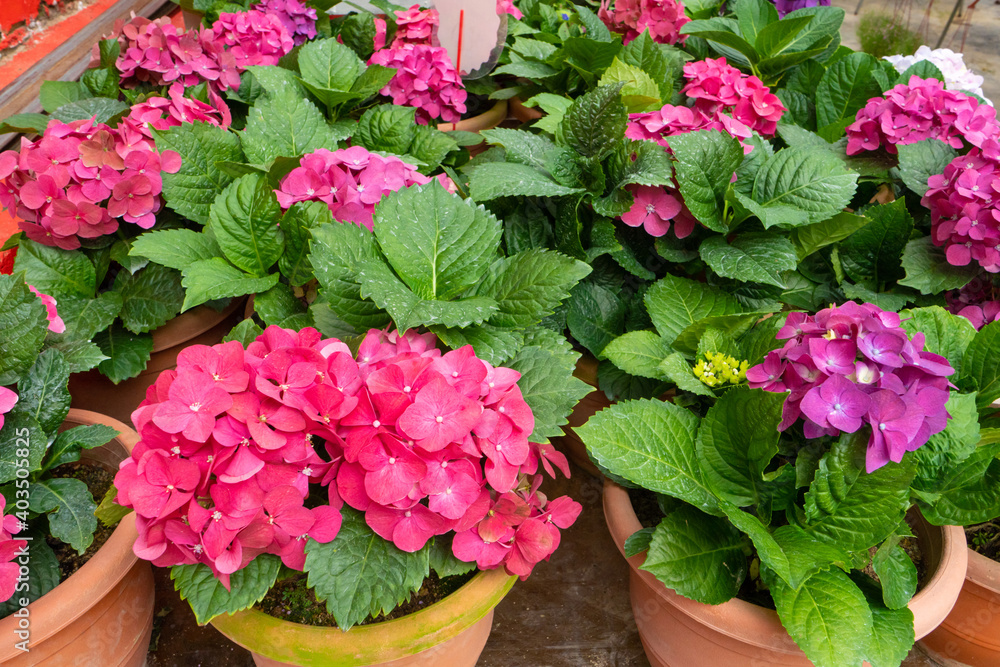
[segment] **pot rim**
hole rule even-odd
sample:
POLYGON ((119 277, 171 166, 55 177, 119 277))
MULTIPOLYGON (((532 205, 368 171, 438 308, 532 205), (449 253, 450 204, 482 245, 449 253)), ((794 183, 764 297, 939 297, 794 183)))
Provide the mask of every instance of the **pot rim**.
POLYGON ((153 339, 153 348, 150 353, 157 353, 184 343, 210 330, 231 315, 244 302, 243 298, 235 297, 221 312, 204 305, 200 305, 190 310, 181 313, 151 332, 153 339))
MULTIPOLYGON (((31 642, 36 644, 50 637, 85 614, 126 577, 138 560, 132 548, 138 536, 135 526, 135 514, 131 512, 121 520, 105 544, 79 569, 49 592, 28 606, 31 632, 31 642)), ((138 434, 125 424, 103 414, 71 408, 64 422, 79 425, 102 424, 118 430, 121 434, 114 439, 130 452, 139 439, 138 434)), ((0 620, 0 636, 13 637, 19 620, 11 615, 0 620)), ((22 654, 11 639, 0 650, 0 663, 22 654)))
POLYGON ((252 608, 232 615, 222 614, 209 622, 226 637, 252 652, 280 662, 322 659, 324 665, 368 665, 392 661, 430 649, 450 639, 478 622, 493 610, 516 582, 517 577, 508 575, 501 569, 480 572, 454 593, 420 611, 387 622, 352 627, 347 633, 335 627, 311 626, 278 619, 252 608))
POLYGON ((507 117, 508 100, 499 100, 488 110, 475 116, 452 123, 441 123, 437 125, 437 129, 444 132, 457 131, 462 131, 477 132, 495 127, 507 117))
POLYGON ((969 546, 968 550, 968 567, 966 575, 967 579, 996 595, 1000 595, 1000 562, 995 561, 977 552, 969 546))
MULTIPOLYGON (((645 552, 627 559, 631 568, 649 585, 653 587, 659 597, 697 622, 725 635, 754 646, 766 647, 771 650, 788 651, 790 639, 775 611, 735 598, 719 605, 707 605, 687 598, 667 588, 650 573, 637 568, 645 561, 645 552)), ((914 613, 916 639, 922 638, 942 622, 953 606, 965 578, 967 559, 963 528, 955 526, 932 526, 928 524, 929 529, 940 529, 942 546, 940 558, 929 581, 913 598, 908 605, 914 613), (933 601, 949 597, 951 602, 943 609, 933 601)), ((624 557, 624 540, 642 527, 633 509, 627 490, 609 479, 604 480, 603 502, 606 521, 616 545, 624 557)), ((792 642, 795 651, 801 651, 792 642)))

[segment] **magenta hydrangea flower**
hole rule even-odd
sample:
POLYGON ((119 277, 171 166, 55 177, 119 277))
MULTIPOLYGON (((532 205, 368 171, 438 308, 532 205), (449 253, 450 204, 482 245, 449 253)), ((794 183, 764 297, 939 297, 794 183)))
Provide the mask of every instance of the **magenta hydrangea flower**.
POLYGON ((633 227, 642 226, 652 236, 657 237, 665 235, 670 228, 670 221, 675 219, 674 230, 677 237, 684 238, 693 231, 693 221, 687 217, 678 217, 683 208, 681 200, 664 187, 633 185, 627 187, 634 197, 633 204, 629 211, 621 216, 622 221, 633 227))
POLYGON ((416 168, 393 156, 384 157, 370 152, 359 145, 333 151, 321 149, 302 157, 300 164, 282 179, 276 192, 279 204, 286 209, 301 201, 324 201, 338 221, 350 222, 372 230, 374 205, 386 194, 415 184, 420 185, 429 183, 431 179, 417 172, 416 168))
POLYGON ((776 338, 787 341, 781 349, 769 352, 764 362, 747 370, 748 386, 774 392, 790 392, 783 406, 783 418, 779 428, 785 430, 801 419, 806 438, 857 432, 864 424, 871 428, 867 449, 866 468, 871 472, 891 461, 899 462, 907 451, 913 451, 926 443, 930 436, 944 430, 948 417, 945 407, 949 394, 948 376, 954 372, 947 359, 924 350, 924 337, 921 332, 909 339, 896 313, 884 311, 872 304, 850 302, 823 310, 814 315, 790 313, 776 338))
POLYGON ((268 14, 277 17, 287 31, 292 37, 295 45, 299 45, 313 38, 317 35, 316 25, 317 17, 316 9, 308 6, 298 0, 260 0, 253 8, 268 14))
POLYGON ((395 11, 397 29, 392 45, 398 47, 404 44, 423 44, 437 46, 436 32, 439 25, 439 12, 433 8, 424 8, 419 5, 414 5, 405 10, 399 10, 395 11))
POLYGON ((2 428, 4 423, 4 415, 11 411, 18 401, 18 397, 17 393, 10 389, 5 387, 0 387, 0 428, 2 428))
MULTIPOLYGON (((38 296, 47 309, 48 329, 54 333, 64 333, 66 329, 64 322, 57 312, 57 302, 55 298, 49 295, 42 293, 32 286, 28 285, 29 290, 38 296)), ((1 427, 3 422, 0 422, 1 427)))
POLYGON ((227 51, 233 56, 237 68, 241 70, 254 65, 276 65, 282 56, 290 52, 295 45, 292 35, 277 15, 266 11, 252 10, 246 12, 222 13, 212 27, 212 40, 230 47, 227 51))
POLYGON ((764 135, 774 136, 777 124, 786 109, 780 101, 758 77, 744 74, 728 64, 724 56, 717 59, 710 58, 685 64, 683 70, 687 83, 681 92, 695 101, 695 109, 702 111, 707 118, 722 120, 721 116, 727 114, 752 130, 764 135))
POLYGON ((978 330, 987 324, 1000 319, 1000 294, 992 282, 984 277, 977 277, 960 289, 946 292, 947 310, 952 313, 966 318, 978 330))
POLYGON ((962 92, 946 90, 943 83, 935 79, 923 79, 913 75, 907 84, 900 84, 887 91, 883 97, 872 98, 857 114, 855 122, 847 127, 847 154, 852 155, 884 146, 887 152, 896 154, 896 145, 907 145, 931 138, 942 140, 957 149, 963 148, 966 142, 976 147, 982 147, 986 141, 1000 139, 1000 126, 997 122, 995 109, 962 92))
POLYGON ((3 518, 0 524, 0 603, 5 602, 11 598, 15 592, 20 570, 18 563, 14 562, 15 558, 22 555, 26 552, 27 541, 13 538, 22 528, 22 524, 16 516, 9 514, 3 515, 7 500, 0 494, 0 514, 3 518))
POLYGON ((37 242, 66 249, 79 249, 82 240, 114 233, 118 228, 118 218, 147 229, 154 224, 156 214, 161 208, 162 173, 176 173, 181 167, 179 154, 173 151, 157 152, 147 125, 125 122, 116 130, 88 119, 67 123, 52 119, 39 139, 30 141, 22 137, 19 151, 10 150, 0 154, 0 205, 14 212, 19 219, 19 225, 28 237, 37 242))
POLYGON ((497 0, 496 5, 497 13, 500 15, 506 14, 512 16, 516 19, 520 19, 523 18, 523 14, 514 4, 513 0, 497 0))
POLYGON ((559 529, 572 525, 581 507, 566 496, 549 501, 538 490, 540 465, 552 474, 552 462, 566 472, 567 460, 550 447, 528 442, 535 420, 517 385, 519 373, 478 360, 470 346, 441 355, 433 335, 370 330, 355 355, 341 340, 325 339, 314 329, 294 331, 271 326, 245 349, 238 343, 189 347, 179 356, 177 369, 161 373, 132 417, 141 439, 115 477, 119 504, 136 509, 138 536, 133 552, 160 566, 203 562, 228 587, 229 576, 263 553, 277 554, 289 569, 304 569, 306 541, 329 542, 337 536, 344 502, 363 513, 373 531, 405 551, 418 551, 434 536, 455 531, 455 556, 524 577, 559 544, 559 529), (310 498, 310 485, 322 485, 328 505, 310 498))
POLYGON ((417 108, 416 118, 418 123, 425 124, 434 119, 457 123, 466 111, 467 93, 461 78, 444 48, 425 44, 404 43, 397 46, 393 45, 375 52, 369 60, 369 64, 376 64, 395 69, 396 73, 387 86, 380 91, 382 95, 391 97, 394 104, 417 108))
POLYGON ((944 247, 947 260, 951 265, 964 266, 974 261, 991 273, 1000 272, 1000 172, 1000 143, 993 139, 984 140, 981 148, 973 148, 968 154, 956 158, 946 166, 943 174, 933 175, 928 179, 928 189, 920 202, 931 211, 931 237, 935 245, 944 247))
POLYGON ((690 19, 684 14, 684 4, 675 0, 614 0, 612 8, 612 0, 602 0, 598 16, 610 30, 623 35, 623 43, 628 44, 648 29, 650 36, 655 42, 672 45, 685 40, 685 36, 681 35, 679 31, 690 19))

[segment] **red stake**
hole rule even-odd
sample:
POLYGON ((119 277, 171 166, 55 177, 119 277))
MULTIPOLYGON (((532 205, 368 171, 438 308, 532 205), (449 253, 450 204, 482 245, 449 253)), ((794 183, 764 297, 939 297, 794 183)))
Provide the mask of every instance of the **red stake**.
POLYGON ((464 9, 459 11, 459 23, 457 47, 456 66, 456 71, 461 73, 461 61, 463 37, 464 19, 464 9))

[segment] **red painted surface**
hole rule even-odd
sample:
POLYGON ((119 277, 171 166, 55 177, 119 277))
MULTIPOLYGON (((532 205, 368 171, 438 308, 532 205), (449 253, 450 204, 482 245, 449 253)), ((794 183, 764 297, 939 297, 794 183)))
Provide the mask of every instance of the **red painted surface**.
MULTIPOLYGON (((10 213, 3 209, 0 209, 0 247, 12 235, 18 231, 18 227, 16 219, 10 213)), ((14 260, 16 253, 16 249, 7 251, 0 251, 0 273, 4 273, 8 274, 12 273, 14 260)))
POLYGON ((28 23, 34 20, 38 15, 40 8, 44 10, 46 15, 50 15, 50 8, 62 3, 65 0, 4 0, 0 5, 0 34, 7 35, 15 25, 22 23, 28 23))

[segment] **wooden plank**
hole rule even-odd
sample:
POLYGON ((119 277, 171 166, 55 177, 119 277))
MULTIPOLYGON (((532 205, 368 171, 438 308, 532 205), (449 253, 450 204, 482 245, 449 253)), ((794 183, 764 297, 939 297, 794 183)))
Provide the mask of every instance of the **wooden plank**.
MULTIPOLYGON (((103 35, 110 33, 116 20, 130 17, 133 12, 138 16, 152 17, 168 4, 170 0, 119 0, 91 20, 87 20, 87 9, 80 12, 81 16, 71 17, 52 27, 58 30, 76 29, 74 33, 18 76, 14 82, 7 85, 0 91, 0 119, 19 113, 42 111, 37 101, 39 88, 44 80, 58 80, 69 81, 78 79, 86 69, 90 59, 91 49, 103 35)), ((16 134, 0 135, 0 149, 14 139, 16 134)))

